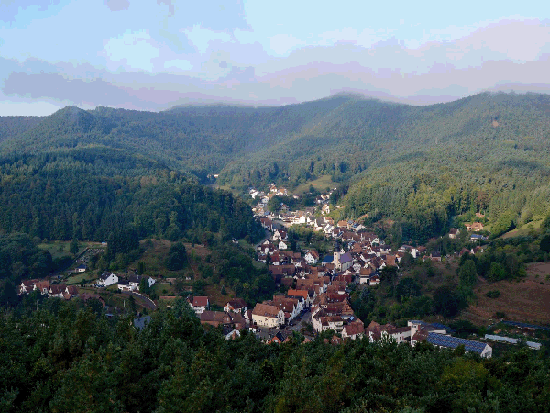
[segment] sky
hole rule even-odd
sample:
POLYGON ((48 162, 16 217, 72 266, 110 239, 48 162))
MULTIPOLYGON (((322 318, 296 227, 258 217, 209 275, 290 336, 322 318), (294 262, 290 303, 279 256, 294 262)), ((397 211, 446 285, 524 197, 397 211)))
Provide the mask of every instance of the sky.
POLYGON ((46 116, 67 105, 75 105, 86 109, 103 106, 159 111, 175 105, 225 103, 255 105, 285 105, 309 101, 344 92, 353 92, 388 100, 417 105, 446 102, 487 90, 550 93, 550 2, 524 1, 466 1, 447 3, 432 1, 298 1, 280 0, 276 2, 258 1, 97 0, 91 1, 37 0, 0 0, 0 116, 46 116))

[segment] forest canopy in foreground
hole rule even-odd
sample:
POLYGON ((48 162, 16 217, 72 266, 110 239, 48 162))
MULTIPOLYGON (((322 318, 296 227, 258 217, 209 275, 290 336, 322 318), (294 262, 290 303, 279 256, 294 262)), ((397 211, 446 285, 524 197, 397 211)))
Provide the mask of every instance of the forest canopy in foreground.
MULTIPOLYGON (((544 412, 550 407, 549 360, 538 357, 539 353, 522 349, 497 359, 482 359, 462 351, 437 350, 424 342, 413 348, 389 342, 370 343, 367 339, 335 345, 323 336, 305 344, 298 334, 290 343, 266 345, 247 333, 237 340, 225 340, 218 330, 203 330, 199 320, 181 298, 171 310, 161 310, 152 315, 151 323, 140 332, 134 327, 132 318, 106 319, 101 313, 101 304, 91 301, 85 306, 80 301, 66 302, 56 299, 47 299, 38 303, 38 310, 2 310, 0 328, 0 407, 3 412, 187 412, 365 412, 373 411, 412 412, 515 412, 519 411, 544 412)), ((36 295, 27 297, 26 308, 36 308, 36 295)))

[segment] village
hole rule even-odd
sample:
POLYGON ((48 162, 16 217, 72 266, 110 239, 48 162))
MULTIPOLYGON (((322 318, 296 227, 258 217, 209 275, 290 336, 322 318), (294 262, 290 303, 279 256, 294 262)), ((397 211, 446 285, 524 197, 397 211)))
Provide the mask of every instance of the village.
MULTIPOLYGON (((407 253, 414 259, 441 261, 441 254, 436 251, 428 251, 422 246, 403 245, 395 251, 373 232, 354 220, 336 221, 330 215, 330 192, 316 197, 315 206, 293 211, 282 204, 278 214, 268 210, 267 205, 274 195, 290 196, 288 190, 271 185, 268 194, 250 188, 249 195, 259 203, 252 210, 266 233, 266 239, 256 245, 257 261, 268 266, 270 274, 281 292, 250 309, 242 298, 228 299, 222 311, 212 311, 209 296, 189 295, 187 301, 203 325, 221 328, 225 337, 229 339, 239 337, 242 330, 247 329, 266 343, 282 343, 290 340, 299 333, 305 342, 330 330, 333 336, 324 339, 338 344, 346 340, 367 339, 371 341, 394 340, 398 343, 406 342, 414 346, 417 342, 426 341, 440 347, 455 348, 461 345, 483 357, 491 357, 492 349, 486 342, 463 339, 451 336, 451 329, 443 324, 412 320, 402 327, 371 321, 367 326, 355 314, 350 304, 350 292, 356 289, 375 288, 380 284, 382 271, 387 267, 398 267, 407 253), (306 227, 323 235, 326 240, 336 247, 334 251, 323 255, 314 249, 291 250, 287 231, 294 225, 306 227)), ((133 273, 123 275, 105 271, 92 285, 99 290, 113 286, 121 293, 138 298, 144 307, 154 309, 159 305, 140 290, 150 289, 158 280, 133 273)), ((24 280, 19 287, 19 294, 26 294, 36 289, 43 295, 68 299, 79 296, 84 301, 94 298, 104 302, 100 294, 80 293, 77 286, 52 283, 46 280, 24 280)), ((136 318, 136 328, 145 328, 150 316, 136 318)), ((484 250, 480 245, 470 250, 459 251, 459 255, 467 252, 473 254, 484 250)), ((83 262, 72 271, 76 273, 87 271, 87 266, 83 262)), ((452 228, 447 236, 452 239, 457 237, 459 230, 452 228)), ((478 231, 483 228, 482 224, 476 223, 467 230, 478 231)), ((485 238, 473 233, 470 240, 480 240, 485 238)))
MULTIPOLYGON (((270 266, 269 271, 277 285, 285 287, 286 294, 275 294, 271 299, 248 309, 243 299, 228 300, 223 312, 209 311, 209 301, 207 296, 189 297, 189 302, 203 324, 225 327, 226 338, 236 337, 245 325, 266 343, 279 343, 291 340, 296 332, 303 333, 305 343, 316 335, 331 330, 334 336, 324 339, 336 344, 346 340, 367 339, 371 341, 394 340, 398 343, 407 342, 414 346, 417 342, 426 341, 440 347, 453 348, 463 345, 466 351, 472 351, 483 357, 491 357, 492 350, 488 343, 452 337, 450 328, 438 323, 428 323, 421 320, 410 320, 407 326, 399 328, 390 324, 381 325, 372 320, 367 327, 354 313, 349 301, 351 288, 363 288, 379 286, 381 270, 388 266, 398 267, 405 254, 409 253, 414 259, 441 261, 441 255, 434 251, 427 255, 426 247, 404 245, 395 252, 373 233, 353 220, 335 222, 326 215, 330 213, 329 194, 317 196, 315 207, 294 211, 282 204, 279 215, 267 210, 267 204, 274 195, 291 196, 286 188, 278 188, 272 184, 267 194, 250 188, 249 195, 260 202, 252 209, 269 237, 257 245, 257 260, 270 266), (323 233, 328 240, 338 240, 343 249, 321 257, 316 250, 294 251, 289 250, 288 229, 294 225, 302 225, 323 233)), ((459 231, 455 229, 449 233, 449 237, 456 237, 459 231)), ((479 248, 467 252, 476 253, 479 248)))

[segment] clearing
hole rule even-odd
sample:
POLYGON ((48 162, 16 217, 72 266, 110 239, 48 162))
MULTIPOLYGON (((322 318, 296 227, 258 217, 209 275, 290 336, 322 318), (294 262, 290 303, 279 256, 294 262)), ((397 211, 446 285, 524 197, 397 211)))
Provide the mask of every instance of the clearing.
POLYGON ((324 175, 313 181, 302 184, 297 187, 291 192, 298 195, 302 195, 309 192, 309 189, 311 185, 318 191, 321 193, 326 193, 326 187, 334 188, 334 184, 332 180, 331 175, 324 175))
POLYGON ((476 324, 488 324, 489 320, 496 318, 496 313, 501 312, 505 314, 505 319, 536 324, 550 324, 550 276, 546 277, 550 272, 550 263, 534 263, 528 266, 528 274, 525 278, 515 281, 503 281, 492 283, 482 280, 474 291, 478 298, 476 305, 471 305, 465 310, 464 314, 468 319, 476 324), (494 290, 499 290, 501 295, 497 298, 487 298, 486 293, 494 290))

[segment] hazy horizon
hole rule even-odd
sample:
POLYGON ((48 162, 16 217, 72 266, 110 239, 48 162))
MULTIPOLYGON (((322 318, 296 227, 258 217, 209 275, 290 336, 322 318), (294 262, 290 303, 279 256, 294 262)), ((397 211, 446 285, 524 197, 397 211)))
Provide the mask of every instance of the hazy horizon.
POLYGON ((27 115, 48 115, 65 106, 74 105, 86 109, 102 106, 155 111, 186 104, 234 104, 250 106, 277 106, 317 100, 344 91, 395 102, 417 105, 444 103, 485 91, 505 91, 549 93, 550 53, 550 6, 499 3, 498 11, 491 5, 467 1, 450 14, 434 2, 425 2, 420 6, 403 2, 387 4, 368 4, 360 2, 279 2, 276 7, 270 4, 250 1, 209 1, 191 5, 173 0, 159 0, 145 4, 129 0, 106 0, 102 2, 62 1, 0 0, 0 116, 27 115))

